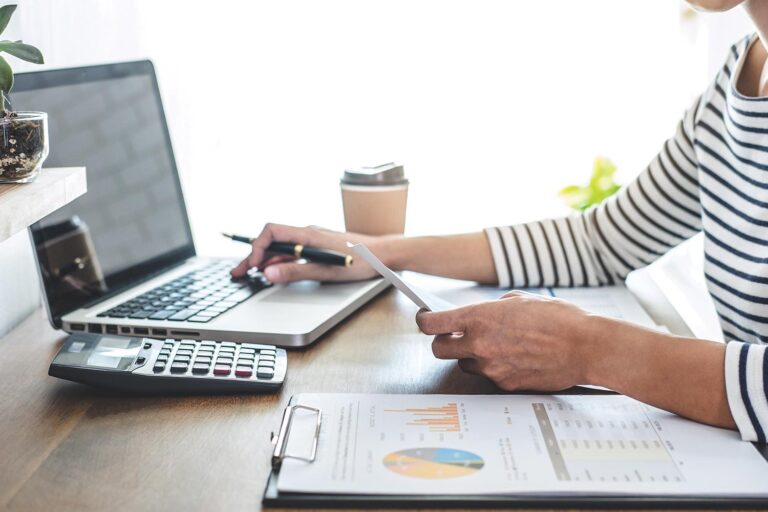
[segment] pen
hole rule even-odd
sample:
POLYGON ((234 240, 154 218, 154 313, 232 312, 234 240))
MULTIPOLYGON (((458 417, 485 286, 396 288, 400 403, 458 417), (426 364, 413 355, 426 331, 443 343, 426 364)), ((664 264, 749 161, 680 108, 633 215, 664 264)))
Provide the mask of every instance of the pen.
MULTIPOLYGON (((266 251, 281 254, 291 255, 298 258, 302 258, 312 262, 331 265, 350 267, 353 263, 353 257, 339 252, 309 247, 289 242, 272 242, 268 247, 266 251)), ((235 241, 249 244, 253 242, 253 238, 245 236, 226 233, 222 233, 222 235, 235 241)))

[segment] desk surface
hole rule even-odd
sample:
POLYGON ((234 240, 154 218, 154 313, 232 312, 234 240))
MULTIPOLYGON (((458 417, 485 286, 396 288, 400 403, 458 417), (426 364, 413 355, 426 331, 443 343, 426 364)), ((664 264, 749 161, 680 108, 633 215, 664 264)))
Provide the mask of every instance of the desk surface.
POLYGON ((47 368, 64 336, 51 328, 41 311, 36 312, 0 342, 0 509, 25 511, 46 510, 258 510, 269 469, 270 450, 269 433, 278 427, 282 411, 291 394, 304 392, 439 393, 494 393, 498 390, 487 380, 461 372, 454 362, 436 360, 431 353, 430 338, 419 333, 413 320, 416 307, 390 289, 307 349, 290 351, 288 377, 280 393, 256 396, 141 397, 118 395, 47 377, 47 368))

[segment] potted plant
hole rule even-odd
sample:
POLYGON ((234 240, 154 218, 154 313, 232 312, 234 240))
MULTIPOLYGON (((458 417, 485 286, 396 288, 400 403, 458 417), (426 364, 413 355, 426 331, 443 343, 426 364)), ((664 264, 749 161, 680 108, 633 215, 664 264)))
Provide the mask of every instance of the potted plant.
MULTIPOLYGON (((35 179, 48 153, 47 114, 42 112, 26 111, 13 112, 9 96, 14 80, 13 70, 5 58, 0 54, 0 105, 2 112, 0 119, 0 183, 26 183, 35 179)), ((20 41, 0 40, 0 53, 6 53, 22 60, 38 64, 44 64, 43 56, 39 49, 20 41)), ((5 30, 17 6, 13 5, 0 6, 0 35, 5 30)))

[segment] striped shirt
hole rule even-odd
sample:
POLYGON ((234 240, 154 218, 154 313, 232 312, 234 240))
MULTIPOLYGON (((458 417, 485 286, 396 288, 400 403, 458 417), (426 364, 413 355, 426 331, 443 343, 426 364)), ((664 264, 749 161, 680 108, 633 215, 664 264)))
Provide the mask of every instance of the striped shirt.
POLYGON ((726 338, 725 378, 729 406, 743 439, 765 443, 768 435, 768 306, 768 130, 768 97, 751 98, 738 93, 735 83, 750 47, 757 37, 749 36, 732 47, 727 60, 713 82, 685 114, 674 135, 663 144, 660 152, 638 177, 612 197, 581 214, 486 230, 493 256, 498 281, 501 287, 592 286, 621 282, 631 270, 646 266, 675 246, 702 230, 704 234, 705 277, 726 338))

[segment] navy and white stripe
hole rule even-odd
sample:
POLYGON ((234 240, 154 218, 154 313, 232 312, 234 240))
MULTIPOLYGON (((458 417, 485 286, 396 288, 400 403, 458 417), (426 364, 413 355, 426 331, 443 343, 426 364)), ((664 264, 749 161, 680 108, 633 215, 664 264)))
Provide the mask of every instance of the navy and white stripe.
POLYGON ((735 83, 755 35, 734 44, 728 58, 712 84, 686 112, 673 137, 667 140, 646 169, 631 183, 614 196, 582 214, 517 225, 486 229, 500 287, 591 286, 621 282, 630 271, 647 265, 679 243, 703 230, 705 235, 705 277, 727 339, 725 378, 730 408, 744 440, 765 442, 768 437, 768 354, 764 344, 768 342, 768 97, 752 98, 738 93, 735 83))

